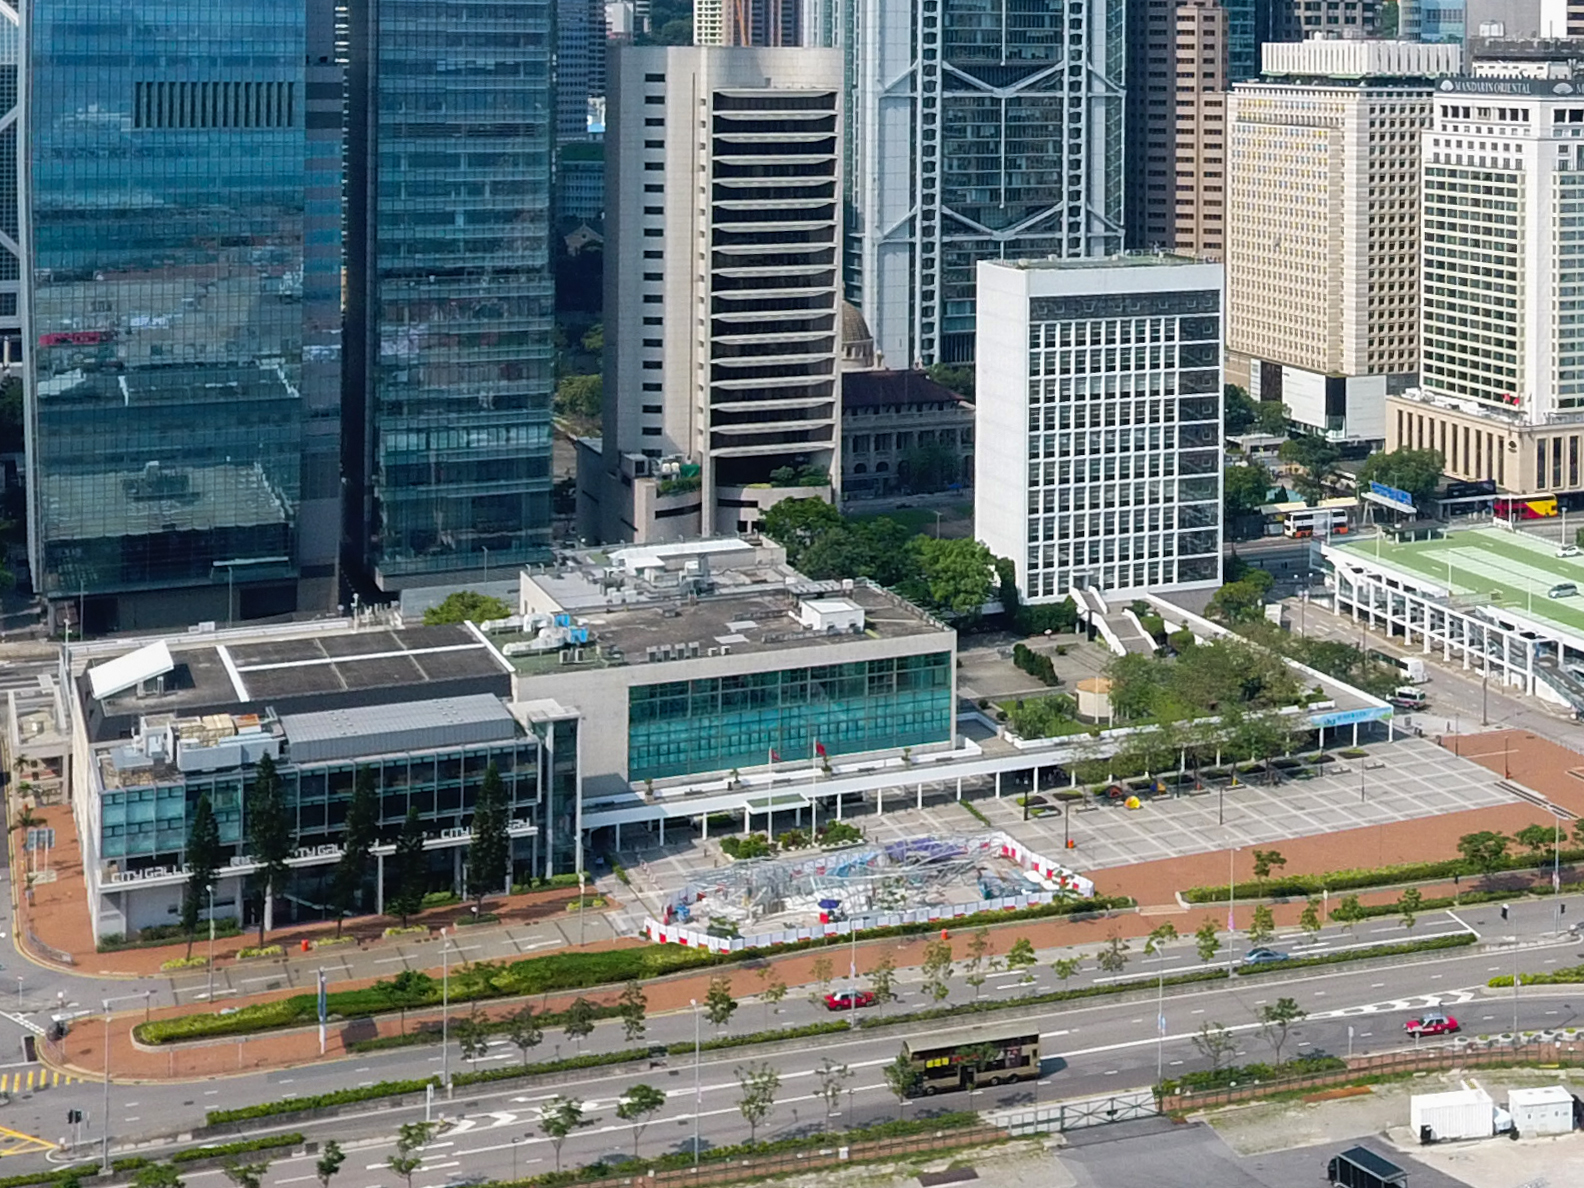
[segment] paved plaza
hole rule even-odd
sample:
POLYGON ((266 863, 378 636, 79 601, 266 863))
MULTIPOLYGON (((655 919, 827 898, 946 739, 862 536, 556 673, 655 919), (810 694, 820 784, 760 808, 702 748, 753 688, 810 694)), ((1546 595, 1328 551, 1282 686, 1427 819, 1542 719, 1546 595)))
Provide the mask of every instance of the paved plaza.
MULTIPOLYGON (((1497 774, 1419 737, 1368 745, 1366 759, 1338 758, 1312 779, 1283 779, 1273 787, 1257 782, 1148 799, 1135 811, 1116 803, 1073 806, 1070 829, 1078 848, 1068 853, 1069 865, 1083 873, 1238 847, 1271 846, 1279 841, 1522 803, 1499 788, 1497 774)), ((1063 855, 1066 823, 1055 809, 1027 821, 1009 779, 999 800, 983 786, 957 803, 955 784, 928 783, 918 786, 899 787, 887 793, 884 814, 877 813, 873 799, 844 809, 844 818, 859 826, 869 841, 882 844, 910 838, 965 836, 999 828, 1047 857, 1063 855)), ((717 867, 728 863, 713 837, 706 844, 684 839, 679 828, 663 850, 624 851, 622 860, 632 866, 639 900, 628 908, 639 924, 643 913, 656 910, 667 892, 697 877, 700 866, 717 867)), ((1045 801, 1055 804, 1049 789, 1041 788, 1045 801)), ((777 821, 778 831, 793 823, 777 821)))

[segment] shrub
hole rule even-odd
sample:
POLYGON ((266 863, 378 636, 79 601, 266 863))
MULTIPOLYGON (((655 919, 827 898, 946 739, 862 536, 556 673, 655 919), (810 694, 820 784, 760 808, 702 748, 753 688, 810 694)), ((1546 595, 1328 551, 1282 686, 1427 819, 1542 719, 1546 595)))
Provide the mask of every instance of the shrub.
POLYGON ((162 962, 160 967, 161 971, 169 971, 193 968, 205 968, 209 962, 206 956, 193 956, 173 959, 162 962))
POLYGON ((745 837, 729 836, 721 841, 722 852, 734 860, 744 860, 767 857, 771 855, 776 848, 775 843, 770 841, 764 833, 752 833, 745 837))
POLYGON ((1055 686, 1061 684, 1061 679, 1055 672, 1052 662, 1049 657, 1028 647, 1021 642, 1014 645, 1012 656, 1014 664, 1017 668, 1033 676, 1047 686, 1055 686))
POLYGON ((338 1090, 320 1094, 302 1096, 286 1101, 266 1102, 244 1107, 208 1111, 206 1118, 207 1125, 215 1125, 238 1122, 302 1110, 324 1108, 378 1099, 401 1094, 423 1092, 428 1085, 438 1085, 438 1076, 422 1079, 380 1082, 371 1085, 338 1090))
POLYGON ((170 1163, 178 1164, 216 1157, 221 1157, 294 1146, 306 1141, 301 1133, 288 1133, 218 1145, 197 1147, 180 1150, 169 1156, 170 1163))
POLYGON ((394 926, 385 928, 382 932, 382 937, 387 938, 409 935, 426 935, 430 929, 424 925, 411 925, 406 927, 394 926))
POLYGON ((460 902, 460 898, 454 891, 435 891, 424 894, 421 901, 421 909, 453 905, 460 902))
POLYGON ((622 864, 618 863, 613 863, 612 868, 614 876, 625 885, 630 886, 631 880, 628 872, 622 864))
POLYGON ((856 827, 844 821, 831 821, 819 827, 815 834, 818 844, 823 847, 833 847, 861 843, 864 839, 863 833, 856 827))
POLYGON ((1319 1052, 1298 1056, 1279 1065, 1260 1063, 1225 1067, 1218 1070, 1200 1070, 1184 1074, 1180 1077, 1162 1081, 1155 1089, 1157 1096, 1170 1096, 1186 1092, 1200 1092, 1256 1082, 1308 1076, 1323 1072, 1343 1070, 1349 1066, 1345 1060, 1319 1052))
POLYGON ((312 943, 312 947, 317 950, 356 942, 356 937, 349 935, 316 939, 312 943))
POLYGON ((238 950, 237 956, 239 960, 255 958, 282 956, 284 951, 281 944, 270 944, 265 946, 244 947, 238 950))
MULTIPOLYGON (((474 925, 498 923, 500 918, 496 913, 484 913, 476 915, 471 913, 456 918, 452 923, 456 926, 470 926, 474 925)), ((589 906, 603 906, 603 901, 593 897, 598 901, 589 906)))
MULTIPOLYGON (((1253 881, 1236 883, 1234 891, 1238 898, 1274 897, 1279 898, 1306 898, 1326 890, 1335 892, 1395 884, 1449 879, 1454 875, 1473 874, 1471 867, 1463 858, 1311 874, 1284 875, 1261 885, 1253 881)), ((1184 899, 1194 904, 1213 904, 1228 899, 1227 885, 1190 888, 1182 893, 1184 899)), ((1535 861, 1529 854, 1508 855, 1496 871, 1531 869, 1535 861)), ((1584 849, 1564 849, 1561 856, 1564 863, 1584 860, 1584 849)))
MULTIPOLYGON (((1519 977, 1521 986, 1571 984, 1584 982, 1584 965, 1576 965, 1538 973, 1520 972, 1519 977)), ((1491 987, 1511 987, 1513 983, 1513 975, 1500 975, 1490 979, 1487 984, 1491 987)))

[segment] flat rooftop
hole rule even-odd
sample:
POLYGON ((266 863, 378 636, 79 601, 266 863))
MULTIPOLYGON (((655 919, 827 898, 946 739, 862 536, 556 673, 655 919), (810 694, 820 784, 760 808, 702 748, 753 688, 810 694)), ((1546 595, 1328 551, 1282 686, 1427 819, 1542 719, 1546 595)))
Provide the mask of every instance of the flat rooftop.
POLYGON ((1584 595, 1553 599, 1546 592, 1555 585, 1572 581, 1584 591, 1584 557, 1557 557, 1557 543, 1539 540, 1522 533, 1492 527, 1455 531, 1439 539, 1395 543, 1382 538, 1359 539, 1330 546, 1334 551, 1387 567, 1450 592, 1470 608, 1482 604, 1493 605, 1554 626, 1572 635, 1584 636, 1584 595))
POLYGON ((1164 252, 1139 251, 1099 257, 996 260, 997 265, 1025 270, 1055 270, 1068 271, 1142 267, 1179 266, 1202 266, 1206 262, 1194 257, 1164 252))
POLYGON ((167 713, 187 717, 211 713, 273 712, 286 715, 481 694, 510 696, 510 675, 491 648, 464 625, 327 631, 309 636, 270 639, 266 631, 253 641, 221 643, 167 638, 175 668, 156 691, 125 690, 101 701, 93 697, 86 671, 75 677, 93 742, 131 737, 141 716, 167 713))

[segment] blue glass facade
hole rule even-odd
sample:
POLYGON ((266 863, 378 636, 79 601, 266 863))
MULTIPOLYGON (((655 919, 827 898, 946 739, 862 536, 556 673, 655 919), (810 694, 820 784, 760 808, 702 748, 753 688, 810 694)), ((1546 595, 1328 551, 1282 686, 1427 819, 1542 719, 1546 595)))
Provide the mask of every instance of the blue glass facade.
POLYGON ((193 611, 224 617, 295 609, 303 571, 330 580, 338 544, 339 225, 340 88, 331 56, 329 5, 261 6, 236 0, 37 0, 28 9, 31 223, 30 512, 35 586, 47 597, 82 605, 97 629, 191 620, 193 611), (317 465, 304 462, 308 437, 317 441, 317 465), (305 498, 317 524, 304 534, 305 498))
POLYGON ((553 385, 553 283, 548 247, 553 109, 550 84, 553 25, 549 0, 461 0, 441 5, 425 0, 357 0, 351 7, 351 105, 348 399, 359 401, 364 441, 347 452, 348 481, 369 492, 355 531, 369 541, 368 563, 385 588, 422 583, 428 575, 501 567, 544 557, 550 541, 550 401, 553 385))
POLYGON ((816 741, 834 755, 949 741, 952 730, 951 653, 937 653, 632 687, 629 693, 628 778, 633 780, 708 773, 764 764, 773 748, 787 762, 812 757, 816 741))

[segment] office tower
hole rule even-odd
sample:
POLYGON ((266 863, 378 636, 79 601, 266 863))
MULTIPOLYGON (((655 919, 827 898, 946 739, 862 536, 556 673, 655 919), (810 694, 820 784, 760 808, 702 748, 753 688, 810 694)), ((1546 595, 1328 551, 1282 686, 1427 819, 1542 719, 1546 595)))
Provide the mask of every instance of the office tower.
POLYGON ((1178 251, 1205 259, 1222 259, 1225 247, 1224 222, 1226 175, 1226 110, 1229 73, 1229 9, 1213 0, 1190 0, 1176 8, 1174 243, 1178 251))
POLYGON ((1379 0, 1274 0, 1276 7, 1273 18, 1272 38, 1277 41, 1298 42, 1316 34, 1340 37, 1368 38, 1376 31, 1380 5, 1379 0))
POLYGON ((1274 11, 1281 0, 1220 0, 1220 7, 1226 11, 1227 33, 1227 68, 1231 82, 1244 81, 1259 74, 1261 46, 1272 39, 1271 33, 1274 11))
POLYGON ((8 5, 0 4, 0 97, 0 172, 0 375, 13 376, 22 363, 21 274, 22 250, 17 140, 22 114, 18 72, 24 57, 18 12, 8 5))
POLYGON ((698 0, 694 7, 695 44, 702 46, 739 46, 790 47, 802 44, 803 0, 698 0))
POLYGON ((591 101, 604 95, 606 20, 604 0, 556 0, 556 144, 560 145, 589 139, 591 101))
POLYGON ((36 345, 25 369, 30 441, 29 545, 35 587, 51 606, 52 622, 99 632, 324 609, 336 604, 340 519, 339 473, 341 68, 335 63, 333 7, 315 0, 273 9, 227 0, 39 0, 24 11, 29 237, 24 235, 27 333, 36 345))
POLYGON ((847 295, 859 306, 891 366, 965 361, 973 357, 975 265, 982 259, 1101 255, 1119 250, 1122 243, 1124 23, 1120 0, 1076 0, 1064 5, 970 7, 964 4, 922 4, 914 0, 879 0, 840 18, 849 85, 848 236, 847 295))
POLYGON ((1577 0, 1462 0, 1462 22, 1465 38, 1556 38, 1579 35, 1583 30, 1569 27, 1570 9, 1577 8, 1577 0))
POLYGON ((833 49, 622 46, 613 52, 606 142, 605 405, 600 453, 587 446, 579 454, 580 519, 585 535, 642 541, 751 531, 766 508, 786 497, 830 496, 839 461, 841 58, 833 49))
POLYGON ((418 0, 354 0, 351 15, 352 50, 348 168, 348 486, 364 495, 348 530, 354 549, 381 589, 430 585, 544 558, 550 537, 550 401, 553 385, 553 286, 548 237, 554 110, 550 94, 552 15, 548 0, 438 6, 418 0))
POLYGON ((1079 587, 1108 591, 1212 587, 1220 584, 1222 471, 1221 266, 1177 256, 1150 254, 1077 261, 984 262, 979 267, 975 519, 979 536, 995 555, 1014 559, 1020 596, 1029 602, 1058 601, 1079 587))
POLYGON ((1125 117, 1126 131, 1125 243, 1131 249, 1171 248, 1175 240, 1175 179, 1177 67, 1176 53, 1178 0, 1129 0, 1126 7, 1127 53, 1125 117))
POLYGON ((1421 387, 1389 402, 1387 446, 1440 449, 1449 475, 1492 480, 1509 492, 1565 494, 1584 489, 1579 460, 1584 428, 1584 314, 1577 312, 1584 278, 1584 242, 1573 228, 1584 215, 1584 100, 1571 82, 1542 79, 1461 79, 1435 94, 1433 122, 1424 137, 1421 387))
POLYGON ((1418 174, 1421 131, 1429 121, 1434 76, 1456 72, 1461 48, 1391 41, 1313 40, 1264 47, 1264 79, 1234 86, 1227 113, 1228 183, 1226 214, 1229 377, 1260 399, 1284 402, 1295 425, 1338 441, 1379 441, 1385 437, 1384 397, 1413 385, 1418 358, 1418 174))

